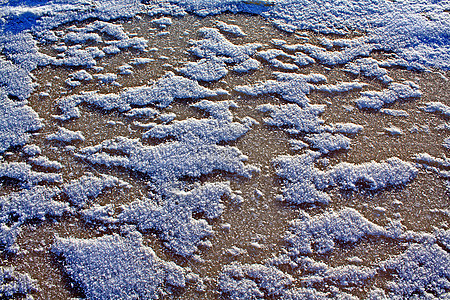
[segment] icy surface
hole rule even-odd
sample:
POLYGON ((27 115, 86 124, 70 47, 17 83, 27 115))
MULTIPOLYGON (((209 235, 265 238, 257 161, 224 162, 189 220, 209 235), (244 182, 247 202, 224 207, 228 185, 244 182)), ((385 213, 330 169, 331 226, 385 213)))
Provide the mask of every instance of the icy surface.
POLYGON ((177 254, 184 256, 190 256, 197 251, 197 246, 201 240, 213 234, 212 227, 206 220, 217 218, 222 214, 224 207, 221 199, 225 196, 231 197, 234 196, 228 183, 209 183, 202 186, 196 187, 188 192, 176 191, 170 192, 164 200, 162 204, 156 204, 150 199, 137 200, 124 207, 118 219, 123 222, 137 224, 139 230, 153 230, 159 233, 166 246, 177 254), (198 213, 203 214, 206 219, 193 219, 193 213, 198 213))
POLYGON ((25 102, 15 102, 7 97, 0 87, 0 116, 1 114, 0 123, 0 153, 6 151, 9 147, 24 145, 28 140, 30 135, 29 132, 37 131, 43 126, 41 120, 31 107, 27 106, 25 102))
POLYGON ((70 202, 75 205, 79 207, 83 207, 91 201, 100 195, 104 189, 118 186, 119 187, 130 187, 129 184, 115 177, 101 174, 101 176, 95 176, 90 174, 88 175, 84 175, 78 179, 73 180, 66 184, 62 188, 62 192, 68 197, 70 202))
POLYGON ((370 222, 354 209, 346 208, 338 212, 330 212, 314 217, 304 214, 301 219, 293 220, 285 239, 289 244, 289 249, 291 253, 296 255, 309 254, 316 252, 322 254, 333 251, 336 243, 354 243, 367 236, 390 237, 395 237, 395 233, 389 231, 382 227, 370 222))
POLYGON ((57 238, 53 246, 52 251, 63 258, 65 271, 81 288, 89 299, 122 299, 127 298, 156 299, 170 292, 169 287, 183 288, 186 284, 186 271, 175 264, 159 259, 152 249, 143 245, 141 235, 132 232, 127 238, 116 235, 107 235, 93 239, 57 238))

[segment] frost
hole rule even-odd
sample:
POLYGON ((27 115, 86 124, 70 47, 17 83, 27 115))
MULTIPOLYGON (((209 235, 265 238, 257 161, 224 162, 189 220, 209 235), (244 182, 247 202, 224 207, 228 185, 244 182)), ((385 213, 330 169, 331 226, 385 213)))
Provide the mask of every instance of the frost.
POLYGON ((78 46, 71 46, 65 53, 64 58, 61 58, 54 61, 53 64, 57 66, 82 67, 87 67, 89 68, 94 66, 97 64, 96 59, 104 57, 106 54, 97 47, 89 47, 82 49, 78 46))
POLYGON ((77 95, 72 95, 58 100, 58 107, 62 114, 54 117, 60 120, 68 120, 72 118, 77 118, 81 115, 77 106, 83 103, 92 104, 106 110, 118 109, 120 111, 127 111, 131 109, 131 105, 137 105, 142 106, 150 104, 154 104, 160 107, 166 107, 172 103, 175 98, 197 98, 208 97, 226 94, 228 92, 221 90, 212 90, 202 87, 195 81, 179 76, 174 75, 172 72, 168 72, 165 76, 154 82, 149 86, 143 86, 130 88, 126 89, 119 94, 100 94, 96 92, 87 92, 77 95))
POLYGON ((48 169, 59 170, 63 167, 60 163, 56 161, 52 161, 46 157, 40 156, 36 157, 30 158, 29 157, 28 162, 36 166, 43 167, 41 168, 48 169))
POLYGON ((1 226, 0 231, 0 247, 8 251, 13 251, 13 245, 15 242, 18 232, 18 228, 27 221, 36 220, 44 220, 48 217, 53 217, 62 216, 63 213, 70 211, 69 206, 65 203, 52 200, 52 198, 59 194, 59 189, 37 186, 29 189, 25 189, 18 192, 13 192, 8 195, 0 197, 0 222, 1 226), (14 220, 12 225, 7 224, 14 220))
POLYGON ((114 205, 110 204, 103 206, 97 204, 93 204, 92 207, 81 210, 80 213, 85 221, 89 222, 90 223, 104 223, 109 224, 118 222, 117 221, 117 219, 113 217, 115 211, 114 209, 114 205))
POLYGON ((267 62, 273 66, 271 67, 277 68, 294 71, 299 69, 296 65, 284 62, 277 58, 280 58, 295 59, 296 57, 288 54, 281 50, 277 49, 269 49, 269 50, 257 52, 256 55, 257 56, 263 59, 267 62))
POLYGON ((85 139, 81 131, 77 131, 75 132, 67 129, 63 127, 59 127, 57 132, 49 135, 45 138, 50 141, 59 141, 65 143, 71 143, 75 141, 79 141, 83 142, 85 139))
POLYGON ((62 191, 68 198, 71 203, 79 207, 84 207, 90 202, 94 199, 98 197, 105 189, 115 187, 122 187, 129 188, 130 186, 129 184, 115 177, 102 174, 98 177, 91 174, 87 174, 89 175, 84 175, 78 179, 73 180, 66 184, 62 187, 62 191))
POLYGON ((190 143, 177 141, 173 142, 168 142, 154 146, 144 146, 138 139, 129 139, 124 137, 120 137, 114 140, 107 140, 99 145, 82 149, 77 156, 91 163, 111 167, 115 166, 124 168, 146 174, 161 183, 186 176, 193 177, 198 177, 204 174, 209 174, 214 171, 219 170, 235 174, 246 177, 250 177, 252 172, 256 171, 255 167, 243 165, 246 158, 236 147, 207 144, 197 141, 190 143), (108 154, 112 151, 116 151, 122 155, 108 154))
POLYGON ((325 189, 334 186, 338 186, 343 189, 356 190, 358 185, 364 186, 371 190, 379 190, 391 186, 396 186, 403 185, 413 180, 419 171, 410 163, 406 162, 394 157, 379 163, 374 161, 365 163, 359 165, 345 162, 338 164, 331 169, 324 172, 319 173, 315 180, 317 187, 321 189, 325 189))
POLYGON ((31 300, 35 299, 29 294, 37 290, 36 283, 27 273, 23 273, 15 271, 14 268, 0 267, 0 295, 5 299, 15 299, 15 296, 22 295, 27 295, 27 299, 31 300))
POLYGON ((12 162, 10 163, 0 163, 0 178, 7 178, 19 181, 25 186, 31 186, 38 183, 43 182, 54 183, 63 181, 61 175, 52 173, 45 173, 33 171, 31 170, 31 166, 25 163, 21 162, 12 162))
POLYGON ((152 118, 159 114, 159 111, 153 108, 136 108, 129 110, 127 113, 123 114, 127 117, 132 118, 143 117, 147 117, 152 118))
POLYGON ((292 254, 297 255, 310 254, 314 252, 321 254, 327 253, 333 250, 336 243, 353 243, 357 242, 362 238, 368 236, 391 237, 391 234, 382 227, 370 222, 355 210, 350 208, 346 208, 338 212, 330 212, 314 217, 305 214, 302 219, 296 219, 291 221, 289 230, 285 238, 289 245, 289 249, 292 254))
POLYGON ((77 44, 83 44, 91 42, 95 42, 98 43, 102 41, 102 39, 98 34, 94 33, 73 32, 70 32, 64 36, 64 39, 66 43, 77 44))
POLYGON ((389 77, 386 69, 380 67, 379 63, 377 60, 370 58, 362 58, 354 61, 346 65, 344 71, 357 75, 361 74, 363 76, 376 78, 382 82, 388 84, 394 80, 389 77))
POLYGON ((235 25, 231 25, 224 22, 218 21, 216 24, 217 27, 220 31, 231 34, 235 36, 241 37, 246 36, 246 35, 239 26, 235 25))
POLYGON ((267 125, 280 127, 290 133, 295 134, 304 132, 309 133, 322 132, 324 120, 318 117, 325 111, 325 106, 321 105, 309 105, 303 108, 295 104, 277 105, 266 104, 257 107, 258 110, 262 112, 268 112, 271 118, 265 118, 264 121, 267 125))
POLYGON ((142 65, 147 64, 154 61, 154 59, 148 58, 133 58, 129 63, 133 65, 142 65))
POLYGON ((441 114, 446 117, 450 117, 450 107, 440 102, 427 102, 429 103, 425 103, 425 107, 421 107, 422 110, 426 112, 432 113, 436 113, 441 114))
POLYGON ((260 63, 260 62, 254 59, 250 58, 240 63, 233 67, 233 71, 240 73, 243 73, 251 71, 257 70, 261 64, 260 63))
POLYGON ((53 252, 63 258, 65 271, 80 287, 89 299, 123 299, 127 298, 142 299, 158 299, 171 291, 170 287, 182 288, 186 285, 185 278, 187 271, 173 263, 159 259, 151 248, 143 246, 141 235, 134 233, 128 237, 124 238, 118 235, 104 236, 92 239, 57 238, 52 248, 53 252))
POLYGON ((318 149, 322 154, 327 154, 330 152, 341 150, 346 150, 350 148, 351 139, 340 134, 333 134, 326 132, 324 133, 308 135, 304 139, 311 144, 312 148, 318 149))
POLYGON ((3 94, 5 93, 8 95, 16 97, 20 100, 24 100, 28 98, 33 90, 32 81, 27 71, 13 64, 9 61, 5 61, 0 56, 0 87, 3 91, 1 93, 0 97, 4 98, 3 94))
POLYGON ((117 41, 108 41, 107 44, 114 46, 120 49, 133 49, 141 51, 145 51, 147 48, 148 44, 148 40, 141 37, 135 37, 131 38, 128 38, 117 41))
POLYGON ((95 74, 94 77, 99 81, 103 83, 111 83, 115 81, 118 77, 116 74, 112 73, 107 73, 103 74, 95 74))
POLYGON ((139 230, 149 230, 156 231, 164 241, 164 245, 179 255, 185 256, 189 256, 193 255, 201 241, 213 233, 212 227, 204 218, 196 219, 192 216, 195 213, 203 214, 207 220, 217 218, 222 214, 224 207, 221 199, 225 196, 231 197, 233 194, 228 183, 208 183, 202 186, 196 187, 187 192, 179 191, 170 191, 167 196, 161 204, 156 203, 150 199, 137 200, 128 205, 122 207, 123 210, 118 217, 119 221, 130 223, 137 224, 139 230))
POLYGON ((39 155, 43 152, 42 151, 39 146, 35 145, 27 145, 22 148, 22 152, 26 155, 32 157, 38 155, 39 155))
POLYGON ((415 293, 420 297, 426 297, 426 295, 433 299, 444 298, 448 296, 448 292, 450 285, 450 254, 435 244, 429 245, 413 244, 402 254, 386 261, 381 264, 381 268, 395 274, 394 279, 388 283, 388 289, 390 290, 389 297, 411 298, 415 293))
POLYGON ((296 103, 303 106, 310 102, 306 95, 315 87, 310 83, 317 83, 326 81, 325 75, 315 74, 306 75, 298 74, 280 73, 276 72, 276 80, 271 80, 250 86, 235 86, 235 91, 252 96, 258 96, 264 94, 279 94, 285 101, 296 103))
POLYGON ((421 97, 422 93, 417 85, 412 82, 405 81, 404 83, 391 83, 388 88, 388 89, 380 92, 372 91, 362 92, 360 98, 356 100, 356 105, 361 109, 367 108, 371 109, 380 110, 383 106, 392 104, 397 101, 401 100, 405 100, 409 98, 416 98, 421 97))
POLYGON ((228 72, 226 65, 220 58, 212 57, 207 59, 203 59, 197 62, 190 62, 184 67, 177 71, 192 79, 199 81, 199 80, 204 81, 216 81, 222 78, 229 73, 228 72))
POLYGON ((266 266, 258 264, 246 264, 244 265, 235 263, 224 267, 219 278, 219 288, 222 294, 229 299, 259 299, 265 297, 272 297, 281 296, 285 289, 293 283, 294 279, 289 275, 272 266, 266 266))
POLYGON ((17 102, 10 100, 0 88, 0 116, 1 114, 0 123, 0 153, 5 151, 10 147, 23 145, 29 140, 29 131, 37 131, 43 126, 41 120, 31 107, 27 106, 24 102, 17 102))
POLYGON ((192 41, 190 42, 194 45, 189 49, 191 53, 201 58, 206 58, 214 56, 220 56, 227 63, 240 63, 249 59, 261 45, 259 44, 252 44, 236 45, 227 40, 217 29, 209 28, 202 28, 199 33, 203 36, 202 40, 192 41))
POLYGON ((380 112, 391 116, 398 117, 409 117, 409 113, 406 111, 402 110, 398 110, 383 108, 385 109, 380 109, 380 112))
POLYGON ((172 25, 172 19, 168 17, 163 17, 158 19, 154 19, 150 22, 153 24, 155 24, 161 28, 166 28, 168 26, 172 25))
POLYGON ((385 127, 384 129, 388 134, 393 135, 402 135, 403 133, 403 132, 399 127, 393 126, 389 126, 391 127, 385 127))

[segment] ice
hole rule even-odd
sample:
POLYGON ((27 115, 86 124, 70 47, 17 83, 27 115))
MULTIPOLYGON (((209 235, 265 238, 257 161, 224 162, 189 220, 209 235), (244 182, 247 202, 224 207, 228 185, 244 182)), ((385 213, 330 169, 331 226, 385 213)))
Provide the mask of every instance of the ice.
POLYGON ((390 127, 385 127, 383 128, 386 132, 387 133, 394 136, 401 135, 403 134, 403 130, 401 128, 394 126, 388 126, 390 127))
POLYGON ((325 109, 325 105, 309 105, 304 108, 302 108, 296 104, 276 105, 266 104, 257 107, 258 111, 269 113, 270 118, 265 118, 264 121, 267 125, 272 126, 280 127, 290 133, 295 134, 304 132, 307 133, 314 133, 323 131, 323 126, 324 120, 318 116, 323 113, 325 109))
POLYGON ((58 106, 62 114, 53 117, 60 120, 68 120, 72 118, 77 118, 81 115, 77 106, 83 103, 92 104, 106 110, 118 109, 120 111, 127 111, 131 109, 131 105, 135 105, 142 106, 150 104, 154 104, 163 108, 169 105, 177 98, 199 98, 216 96, 228 93, 222 90, 211 90, 201 86, 195 81, 179 76, 174 75, 172 72, 168 72, 165 76, 147 86, 134 87, 125 89, 118 94, 100 94, 95 91, 82 93, 78 95, 72 95, 58 100, 58 106))
POLYGON ((153 108, 146 107, 148 108, 135 108, 130 110, 126 113, 124 114, 125 116, 130 118, 145 117, 153 118, 159 114, 159 111, 153 108))
POLYGON ((119 77, 116 74, 112 73, 106 73, 104 74, 94 74, 94 78, 95 78, 102 83, 112 83, 119 77))
POLYGON ((351 139, 340 134, 333 134, 326 132, 324 133, 307 135, 305 138, 306 141, 310 143, 313 149, 316 149, 323 154, 327 154, 330 152, 341 150, 346 150, 350 148, 351 139))
POLYGON ((161 17, 163 18, 154 19, 150 22, 153 24, 155 24, 161 28, 166 28, 168 26, 172 25, 172 19, 168 17, 161 17))
POLYGON ((260 63, 260 62, 254 59, 250 58, 238 64, 233 67, 232 70, 239 73, 243 73, 251 71, 257 70, 261 64, 260 63))
POLYGON ((146 58, 141 57, 137 58, 133 58, 129 63, 132 65, 138 66, 139 65, 144 65, 149 63, 155 61, 155 60, 151 58, 146 58))
POLYGON ((4 163, 0 163, 0 178, 2 177, 11 179, 16 180, 20 182, 25 186, 31 186, 37 183, 43 182, 54 183, 61 182, 62 178, 60 174, 49 173, 37 172, 31 170, 31 166, 25 163, 21 162, 12 162, 8 163, 6 162, 4 163))
POLYGON ((193 54, 200 58, 207 58, 213 56, 221 57, 226 63, 241 63, 247 60, 256 53, 256 50, 262 45, 258 44, 252 44, 236 45, 227 40, 217 29, 211 28, 203 28, 199 31, 203 38, 202 40, 190 41, 194 45, 188 50, 193 54))
POLYGON ((281 50, 277 49, 270 49, 268 50, 256 52, 256 56, 264 60, 270 64, 273 66, 271 67, 277 68, 294 71, 299 69, 296 65, 284 62, 277 58, 282 58, 294 60, 296 59, 296 57, 288 54, 281 50))
POLYGON ((441 114, 446 117, 450 117, 450 107, 440 102, 427 102, 429 103, 425 103, 425 106, 420 108, 423 110, 423 111, 431 113, 436 113, 441 114))
POLYGON ((281 296, 284 290, 293 284, 294 280, 291 276, 283 272, 272 266, 266 266, 258 264, 242 264, 234 263, 224 267, 219 278, 219 290, 221 291, 222 295, 229 299, 258 299, 268 297, 277 297, 281 296))
POLYGON ((234 89, 238 92, 252 96, 256 96, 264 94, 279 94, 285 101, 296 103, 302 106, 304 106, 310 102, 307 96, 314 87, 312 83, 316 83, 325 82, 326 80, 325 76, 318 74, 311 74, 307 75, 297 74, 283 73, 275 72, 276 80, 269 80, 263 83, 252 85, 236 86, 234 89))
POLYGON ((344 71, 351 73, 355 75, 363 75, 363 76, 376 78, 382 82, 388 84, 394 80, 386 74, 388 74, 386 69, 380 67, 379 63, 377 60, 370 58, 361 58, 354 61, 346 65, 344 71))
POLYGON ((273 162, 277 175, 284 179, 283 182, 284 186, 282 190, 283 196, 283 200, 294 204, 311 203, 318 203, 327 204, 331 201, 331 197, 326 193, 317 189, 314 183, 315 176, 317 175, 318 169, 314 168, 314 161, 321 155, 316 152, 307 152, 306 154, 294 156, 278 156, 273 162))
POLYGON ((212 58, 203 59, 197 62, 190 62, 184 67, 178 70, 178 72, 192 79, 199 81, 216 81, 222 78, 229 73, 228 72, 226 65, 222 60, 216 57, 210 57, 212 58))
POLYGON ((355 164, 343 162, 336 165, 329 170, 323 172, 319 172, 315 180, 317 188, 324 189, 334 186, 338 186, 343 189, 354 190, 360 186, 368 188, 370 190, 378 190, 393 186, 399 186, 404 185, 413 180, 417 176, 418 171, 413 164, 403 161, 395 157, 393 157, 381 162, 369 162, 361 164, 355 164))
POLYGON ((24 145, 28 142, 30 135, 29 133, 41 129, 43 125, 41 120, 31 107, 27 106, 25 102, 19 102, 11 100, 8 98, 1 88, 0 89, 0 154, 11 147, 24 145))
POLYGON ((384 106, 392 104, 397 101, 402 100, 406 100, 410 98, 418 98, 422 96, 422 93, 417 85, 412 82, 406 81, 403 83, 391 83, 386 90, 380 92, 374 91, 361 92, 361 97, 358 99, 356 101, 357 106, 362 109, 370 109, 379 110, 384 106))
POLYGON ((15 192, 0 197, 0 249, 12 252, 16 251, 14 244, 18 234, 19 227, 28 221, 38 220, 43 221, 49 217, 59 217, 70 210, 69 206, 65 203, 51 199, 59 194, 59 189, 40 186, 36 186, 29 189, 24 189, 19 192, 15 192))
POLYGON ((30 294, 37 290, 36 280, 34 280, 26 273, 19 272, 14 270, 14 268, 4 267, 0 267, 0 294, 7 299, 14 298, 20 295, 26 295, 26 299, 29 300, 35 299, 30 294))
POLYGON ((101 194, 105 189, 115 187, 125 188, 129 188, 132 186, 124 181, 112 176, 101 174, 99 176, 95 176, 91 174, 86 174, 77 179, 72 180, 68 183, 62 186, 62 191, 68 198, 71 203, 76 206, 80 207, 84 207, 101 194))
POLYGON ((132 49, 141 51, 145 51, 147 49, 148 45, 148 40, 141 37, 135 37, 131 38, 128 38, 116 41, 117 40, 111 41, 107 41, 107 44, 114 46, 120 49, 132 49))
POLYGON ((231 34, 235 36, 240 37, 246 36, 246 35, 239 26, 235 25, 231 25, 221 21, 219 21, 216 23, 216 27, 221 31, 225 33, 231 34))
POLYGON ((197 247, 201 241, 213 234, 212 226, 205 220, 215 219, 219 217, 223 214, 224 205, 221 199, 225 196, 232 197, 233 195, 229 183, 209 183, 196 187, 189 191, 169 191, 167 196, 161 204, 156 203, 150 199, 137 200, 128 205, 122 207, 123 211, 118 216, 119 221, 128 223, 137 224, 139 230, 145 231, 148 230, 156 231, 164 241, 164 245, 179 255, 188 257, 192 255, 198 250, 197 247), (194 218, 193 213, 199 213, 204 215, 204 218, 194 218))
POLYGON ((46 137, 47 140, 52 141, 57 141, 65 143, 72 143, 78 141, 78 142, 82 142, 86 139, 85 138, 81 131, 72 131, 63 127, 58 127, 58 131, 55 133, 51 134, 46 137))
POLYGON ((127 298, 144 299, 157 299, 170 293, 170 287, 183 288, 186 284, 186 271, 175 264, 158 258, 151 248, 143 245, 142 236, 132 231, 126 238, 118 235, 107 235, 92 239, 57 238, 52 248, 52 252, 62 257, 64 261, 64 270, 72 280, 76 282, 86 296, 91 299, 123 299, 127 298))
POLYGON ((450 254, 435 244, 430 245, 424 244, 411 244, 405 252, 398 256, 387 260, 380 265, 382 269, 395 274, 392 280, 388 282, 388 298, 409 298, 416 294, 419 298, 440 299, 445 299, 448 295, 448 291, 450 284, 450 254))
POLYGON ((100 223, 113 224, 117 222, 118 221, 117 219, 113 217, 115 211, 114 206, 115 205, 109 204, 102 206, 97 204, 93 204, 92 207, 81 210, 80 213, 82 217, 86 222, 96 224, 100 223))
POLYGON ((380 112, 391 116, 398 117, 409 117, 409 113, 408 112, 404 110, 399 110, 391 109, 383 108, 385 109, 380 109, 380 112))
POLYGON ((85 70, 82 70, 78 71, 69 75, 69 77, 73 79, 73 80, 84 81, 89 81, 93 79, 92 75, 90 74, 85 70))
POLYGON ((88 47, 84 49, 80 49, 80 46, 71 46, 65 53, 64 58, 57 59, 52 63, 57 66, 80 67, 84 67, 91 68, 97 64, 96 60, 105 56, 106 54, 97 47, 88 47))
POLYGON ((197 140, 190 142, 181 141, 167 142, 154 146, 145 146, 137 139, 130 139, 123 137, 119 137, 113 140, 107 140, 99 145, 82 149, 77 156, 84 159, 90 163, 103 165, 109 167, 122 167, 127 169, 145 174, 161 183, 168 182, 172 180, 186 176, 193 177, 198 177, 204 174, 209 174, 214 171, 223 171, 246 177, 250 177, 252 173, 257 170, 254 166, 245 166, 243 162, 247 159, 237 148, 228 146, 221 146, 213 144, 206 144, 197 140), (108 154, 112 151, 120 151, 121 155, 108 154))
POLYGON ((46 169, 59 170, 64 167, 62 165, 62 164, 56 161, 52 161, 46 157, 42 156, 38 156, 38 157, 29 158, 28 161, 30 163, 35 166, 37 166, 46 169))
POLYGON ((90 24, 85 27, 85 30, 88 32, 99 31, 97 32, 103 33, 114 39, 121 40, 128 38, 127 34, 124 30, 122 25, 118 25, 107 22, 97 20, 90 24))
POLYGON ((9 61, 5 61, 4 59, 0 57, 0 88, 2 89, 0 97, 3 98, 5 94, 16 97, 20 100, 24 100, 29 97, 33 90, 33 86, 32 81, 27 71, 15 65, 9 61))
POLYGON ((384 228, 369 221, 354 209, 349 208, 345 208, 338 212, 327 212, 321 215, 313 217, 305 214, 301 218, 291 221, 289 230, 285 238, 286 241, 289 245, 289 251, 294 255, 301 255, 315 253, 324 254, 333 251, 336 243, 356 243, 362 238, 368 236, 373 236, 391 238, 392 234, 384 228))

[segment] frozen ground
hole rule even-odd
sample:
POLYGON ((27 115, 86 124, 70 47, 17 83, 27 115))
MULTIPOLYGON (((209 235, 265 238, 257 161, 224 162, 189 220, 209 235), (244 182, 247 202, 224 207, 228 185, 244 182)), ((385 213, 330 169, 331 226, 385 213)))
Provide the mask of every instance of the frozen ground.
POLYGON ((450 2, 444 1, 170 0, 69 1, 0 1, 0 263, 0 299, 21 299, 446 299, 450 297, 450 230, 449 226, 450 160, 446 155, 450 148, 450 81, 450 2))

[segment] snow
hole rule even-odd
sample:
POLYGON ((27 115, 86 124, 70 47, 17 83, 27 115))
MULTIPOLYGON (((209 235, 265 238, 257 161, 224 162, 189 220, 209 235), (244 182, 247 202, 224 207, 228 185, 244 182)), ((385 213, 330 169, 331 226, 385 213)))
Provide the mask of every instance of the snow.
POLYGON ((28 299, 35 299, 29 294, 37 290, 36 280, 34 280, 26 273, 19 272, 14 270, 14 268, 4 267, 0 267, 0 292, 2 296, 9 299, 19 295, 26 295, 28 299))
POLYGON ((184 67, 177 71, 182 74, 192 79, 199 81, 216 81, 222 78, 229 73, 228 72, 226 65, 220 58, 212 57, 207 59, 203 59, 197 62, 190 62, 184 67))
POLYGON ((105 189, 114 187, 129 188, 131 187, 131 185, 113 176, 106 175, 102 174, 99 176, 95 176, 91 174, 87 174, 80 177, 80 178, 72 180, 63 186, 61 190, 68 198, 71 203, 76 206, 80 207, 84 207, 101 194, 105 189))
POLYGON ((77 141, 84 142, 85 138, 81 131, 77 131, 75 132, 70 130, 63 127, 59 127, 57 132, 49 135, 46 138, 47 140, 52 141, 57 141, 65 143, 71 143, 77 141))
POLYGON ((239 26, 235 25, 228 24, 224 22, 220 21, 219 20, 216 24, 216 27, 221 31, 225 33, 231 34, 235 36, 240 37, 246 36, 246 35, 239 26))
POLYGON ((441 114, 446 117, 450 117, 450 107, 440 102, 427 102, 424 107, 421 107, 422 110, 426 112, 432 113, 436 113, 441 114))
POLYGON ((2 116, 0 119, 0 153, 1 153, 14 146, 21 146, 28 142, 30 135, 29 133, 41 129, 43 125, 41 120, 33 109, 26 104, 26 102, 18 102, 9 99, 0 87, 0 115, 2 116))
POLYGON ((62 257, 64 261, 64 270, 72 280, 78 284, 88 298, 93 299, 122 299, 126 298, 157 299, 170 293, 170 287, 183 288, 186 284, 186 271, 175 264, 158 258, 151 248, 143 245, 142 236, 132 231, 126 238, 118 235, 107 235, 92 239, 57 238, 52 248, 52 252, 62 257))
POLYGON ((369 221, 354 209, 349 208, 345 208, 337 212, 327 212, 319 216, 311 217, 305 213, 301 218, 291 221, 289 230, 285 238, 286 241, 289 245, 289 250, 292 254, 297 255, 316 253, 323 254, 333 251, 336 243, 356 243, 362 238, 368 236, 374 236, 390 238, 392 234, 382 227, 369 221))
POLYGON ((62 178, 61 174, 49 173, 37 172, 31 170, 31 166, 25 163, 21 162, 13 162, 9 163, 5 162, 0 164, 0 178, 2 177, 16 180, 20 182, 25 186, 31 186, 38 183, 45 182, 52 183, 61 182, 62 178))
POLYGON ((186 192, 180 191, 170 191, 163 203, 158 205, 149 199, 136 200, 129 204, 122 207, 122 211, 118 217, 119 221, 129 223, 136 224, 141 231, 151 230, 156 231, 164 242, 165 246, 175 252, 176 254, 188 257, 193 255, 198 249, 197 246, 206 238, 213 234, 212 226, 208 224, 207 220, 218 218, 223 214, 224 206, 221 199, 225 196, 232 197, 233 195, 229 183, 208 183, 201 186, 195 187, 191 190, 186 192), (204 214, 204 218, 194 218, 192 213, 199 213, 204 214))

